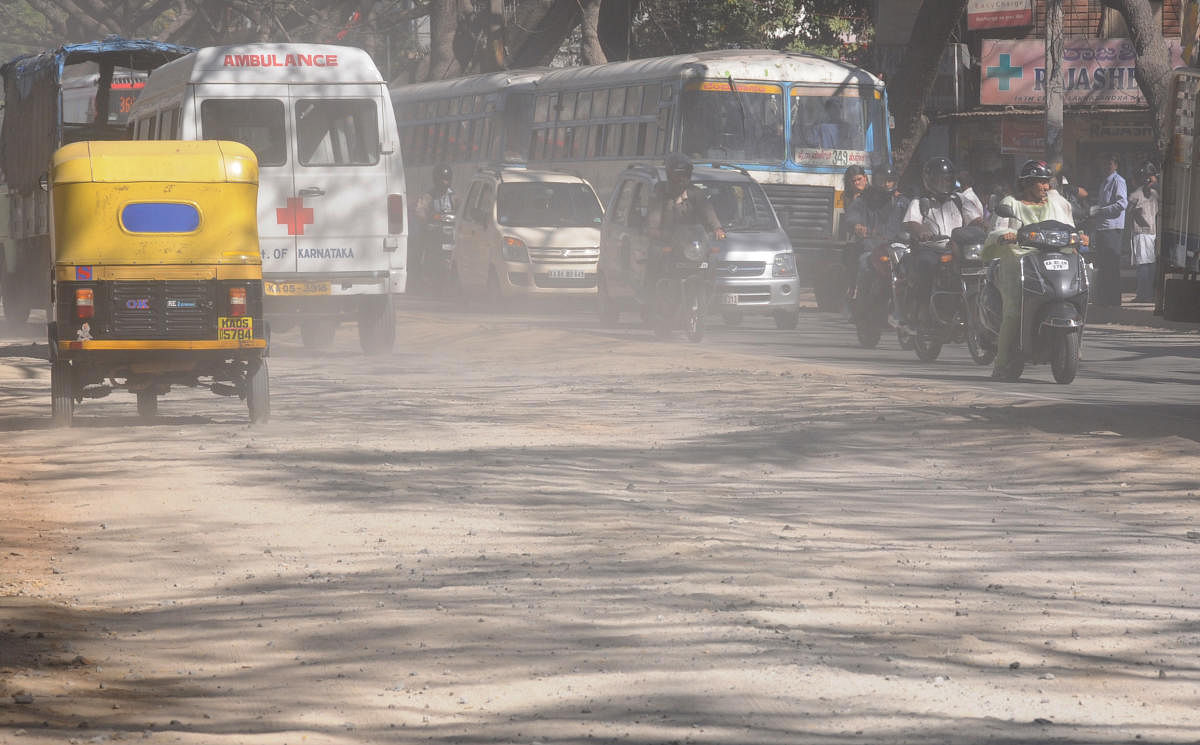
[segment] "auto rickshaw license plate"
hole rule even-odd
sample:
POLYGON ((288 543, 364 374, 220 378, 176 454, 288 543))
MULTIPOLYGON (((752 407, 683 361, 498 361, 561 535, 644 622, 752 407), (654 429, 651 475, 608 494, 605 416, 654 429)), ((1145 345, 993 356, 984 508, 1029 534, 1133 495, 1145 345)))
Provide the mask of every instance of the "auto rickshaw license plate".
POLYGON ((276 296, 296 296, 331 295, 331 283, 327 281, 303 281, 281 282, 263 281, 265 295, 276 296))
POLYGON ((218 317, 218 340, 253 340, 253 318, 248 316, 241 317, 218 317))

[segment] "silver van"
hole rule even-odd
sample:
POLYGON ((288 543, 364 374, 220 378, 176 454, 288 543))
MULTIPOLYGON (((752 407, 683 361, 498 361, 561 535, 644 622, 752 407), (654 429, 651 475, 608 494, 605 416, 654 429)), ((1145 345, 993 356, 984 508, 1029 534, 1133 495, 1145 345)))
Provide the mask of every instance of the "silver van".
MULTIPOLYGON (((705 193, 727 235, 713 264, 716 285, 712 304, 726 322, 735 326, 745 313, 771 314, 778 329, 795 329, 799 320, 797 270, 792 246, 761 186, 743 169, 726 165, 696 166, 691 181, 705 193)), ((646 301, 644 284, 646 263, 650 243, 645 231, 645 221, 655 190, 665 187, 666 175, 662 166, 632 165, 620 174, 601 227, 598 275, 598 307, 603 323, 615 323, 621 311, 638 311, 646 301)))

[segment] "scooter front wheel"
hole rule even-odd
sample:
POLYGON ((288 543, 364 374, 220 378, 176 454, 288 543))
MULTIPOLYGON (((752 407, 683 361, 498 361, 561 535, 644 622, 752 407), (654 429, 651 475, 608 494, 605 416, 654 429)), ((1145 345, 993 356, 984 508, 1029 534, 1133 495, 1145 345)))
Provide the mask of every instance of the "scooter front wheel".
POLYGON ((1073 330, 1059 332, 1053 343, 1050 362, 1053 376, 1056 382, 1060 384, 1068 384, 1074 381, 1078 371, 1079 357, 1079 333, 1073 330))
POLYGON ((987 342, 981 332, 980 323, 974 311, 969 309, 967 322, 966 339, 969 353, 976 364, 982 366, 992 364, 996 355, 996 348, 987 342))
POLYGON ((918 334, 913 337, 913 349, 918 359, 925 362, 935 361, 939 356, 943 346, 941 342, 931 337, 922 334, 918 334))

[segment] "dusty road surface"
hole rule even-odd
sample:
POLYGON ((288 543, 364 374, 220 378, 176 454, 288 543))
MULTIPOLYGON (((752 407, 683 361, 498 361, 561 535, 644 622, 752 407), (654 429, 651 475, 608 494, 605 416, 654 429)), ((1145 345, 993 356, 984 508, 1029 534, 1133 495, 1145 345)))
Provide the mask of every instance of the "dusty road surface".
POLYGON ((35 348, 12 350, 0 365, 0 420, 5 452, 0 482, 0 742, 300 743, 713 743, 1192 743, 1200 741, 1200 531, 1196 407, 1174 415, 1133 401, 1111 406, 1062 403, 1071 389, 1041 385, 996 388, 827 365, 720 343, 659 343, 635 326, 604 332, 589 322, 546 323, 527 317, 439 313, 418 307, 401 311, 399 348, 388 357, 364 358, 345 328, 332 353, 307 353, 295 332, 275 336, 272 360, 273 421, 250 429, 240 402, 193 391, 172 391, 152 424, 139 421, 128 393, 84 404, 73 430, 48 430, 48 373, 35 348))

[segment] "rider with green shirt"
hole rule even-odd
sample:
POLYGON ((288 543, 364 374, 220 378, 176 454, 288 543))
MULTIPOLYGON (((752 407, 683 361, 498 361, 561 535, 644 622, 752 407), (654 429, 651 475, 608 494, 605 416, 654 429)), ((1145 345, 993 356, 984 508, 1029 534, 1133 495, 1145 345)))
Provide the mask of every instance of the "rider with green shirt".
POLYGON ((1054 220, 1074 226, 1071 206, 1063 196, 1050 188, 1051 171, 1046 162, 1030 160, 1023 165, 1019 174, 1017 194, 1005 197, 1002 202, 1012 208, 1015 218, 997 218, 996 228, 989 234, 983 253, 984 261, 1000 258, 998 282, 1003 308, 997 353, 992 373, 993 378, 1007 379, 1019 334, 1021 293, 1020 280, 1020 259, 1032 250, 1020 248, 1016 243, 1017 231, 1021 226, 1048 220, 1054 220))

